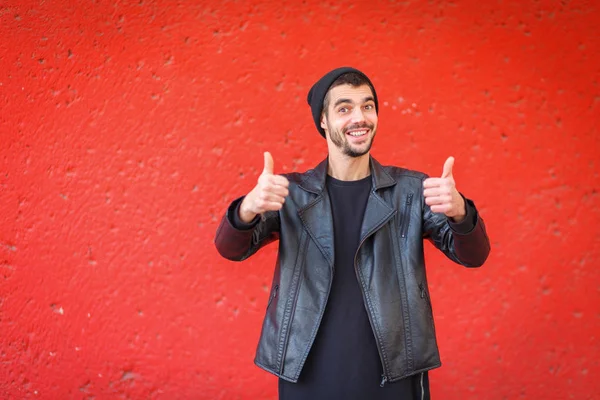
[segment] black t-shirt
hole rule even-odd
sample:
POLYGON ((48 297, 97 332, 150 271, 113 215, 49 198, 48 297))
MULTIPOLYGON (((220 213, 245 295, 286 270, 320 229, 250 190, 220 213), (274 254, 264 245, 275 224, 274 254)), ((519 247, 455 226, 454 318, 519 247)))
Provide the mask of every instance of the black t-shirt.
POLYGON ((354 258, 359 245, 362 220, 371 188, 371 176, 357 181, 341 181, 328 176, 327 184, 333 216, 335 254, 333 282, 324 314, 315 340, 297 383, 279 380, 279 400, 334 400, 338 399, 351 400, 406 400, 414 398, 414 390, 420 390, 420 375, 380 386, 383 372, 382 365, 354 266, 354 258))

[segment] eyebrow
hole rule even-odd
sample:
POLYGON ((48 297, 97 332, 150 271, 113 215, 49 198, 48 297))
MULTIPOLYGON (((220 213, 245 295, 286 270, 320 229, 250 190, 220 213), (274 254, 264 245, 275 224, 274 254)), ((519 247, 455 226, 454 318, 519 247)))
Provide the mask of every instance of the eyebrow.
MULTIPOLYGON (((345 103, 349 103, 351 104, 353 103, 351 99, 344 98, 340 98, 335 102, 334 107, 336 107, 341 104, 345 103)), ((363 103, 369 102, 370 101, 374 101, 374 99, 372 96, 368 96, 363 99, 363 103)))

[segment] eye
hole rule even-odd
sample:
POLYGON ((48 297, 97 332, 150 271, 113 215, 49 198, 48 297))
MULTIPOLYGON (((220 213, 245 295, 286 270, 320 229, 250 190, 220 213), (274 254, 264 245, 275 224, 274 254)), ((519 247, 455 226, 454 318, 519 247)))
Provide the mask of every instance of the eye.
POLYGON ((367 110, 372 110, 374 109, 374 105, 372 104, 368 104, 364 106, 364 109, 367 110))
POLYGON ((342 113, 347 113, 349 111, 348 107, 340 107, 338 110, 338 112, 344 114, 342 113))

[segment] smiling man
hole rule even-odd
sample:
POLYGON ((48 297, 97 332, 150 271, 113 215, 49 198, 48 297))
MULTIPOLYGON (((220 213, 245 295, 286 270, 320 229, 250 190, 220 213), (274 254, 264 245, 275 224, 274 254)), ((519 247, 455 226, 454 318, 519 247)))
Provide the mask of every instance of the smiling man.
POLYGON ((329 72, 313 85, 307 98, 317 131, 327 140, 328 156, 315 168, 303 173, 275 175, 272 157, 267 151, 264 155, 264 169, 252 191, 230 205, 217 230, 215 244, 221 255, 230 260, 242 261, 273 240, 279 244, 272 286, 255 360, 257 365, 279 377, 279 398, 283 400, 318 399, 421 400, 430 398, 427 371, 441 366, 436 339, 424 262, 423 241, 428 239, 451 260, 466 267, 480 267, 488 257, 490 247, 484 224, 473 203, 458 192, 452 173, 454 158, 446 159, 441 177, 430 178, 422 173, 392 166, 382 166, 370 154, 378 123, 378 101, 375 89, 367 76, 355 68, 343 67, 329 72))

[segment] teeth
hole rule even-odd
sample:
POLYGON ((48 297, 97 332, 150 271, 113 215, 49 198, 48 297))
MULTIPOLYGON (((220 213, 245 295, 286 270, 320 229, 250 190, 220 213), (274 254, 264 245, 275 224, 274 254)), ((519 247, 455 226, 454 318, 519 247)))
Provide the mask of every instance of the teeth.
POLYGON ((362 131, 358 131, 350 132, 349 134, 352 136, 356 137, 361 136, 367 132, 368 131, 364 130, 362 131))

